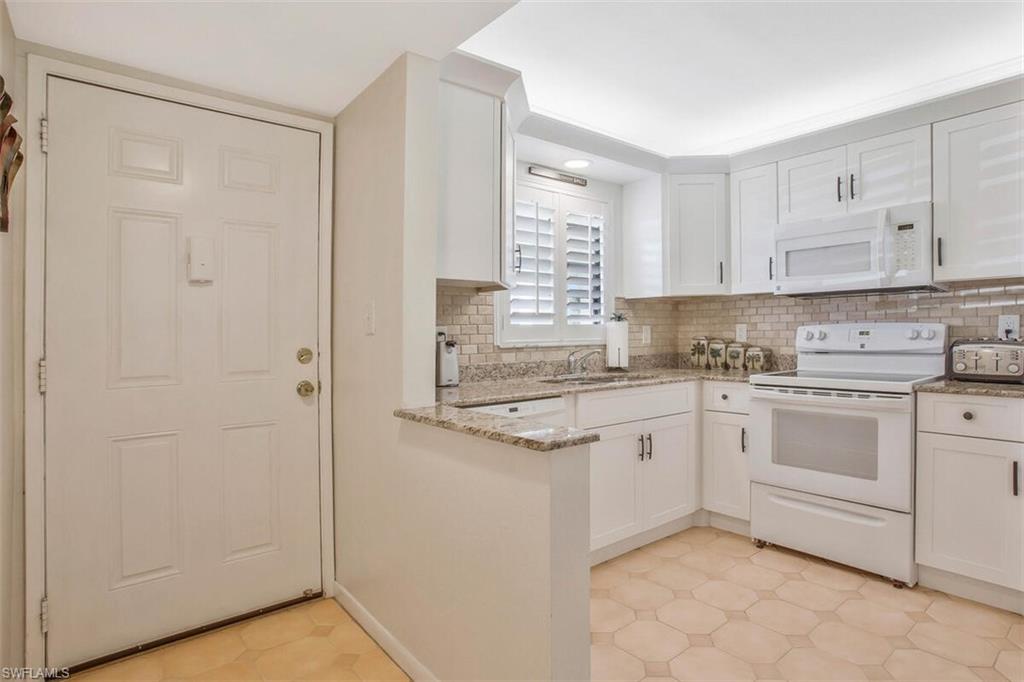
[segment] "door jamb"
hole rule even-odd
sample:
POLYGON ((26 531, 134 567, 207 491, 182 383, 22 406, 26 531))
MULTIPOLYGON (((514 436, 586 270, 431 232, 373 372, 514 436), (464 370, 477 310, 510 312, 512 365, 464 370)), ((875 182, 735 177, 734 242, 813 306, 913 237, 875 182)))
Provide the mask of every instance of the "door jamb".
POLYGON ((36 55, 28 54, 26 139, 29 145, 25 166, 27 187, 25 241, 24 416, 25 581, 25 666, 41 667, 46 665, 45 637, 40 628, 40 606, 46 594, 44 394, 39 393, 38 361, 45 356, 44 340, 46 157, 40 152, 39 143, 47 102, 47 78, 52 75, 156 98, 318 133, 320 138, 318 258, 318 310, 319 378, 321 390, 318 395, 321 581, 324 597, 334 594, 334 538, 332 437, 331 300, 333 153, 333 123, 285 113, 36 55))

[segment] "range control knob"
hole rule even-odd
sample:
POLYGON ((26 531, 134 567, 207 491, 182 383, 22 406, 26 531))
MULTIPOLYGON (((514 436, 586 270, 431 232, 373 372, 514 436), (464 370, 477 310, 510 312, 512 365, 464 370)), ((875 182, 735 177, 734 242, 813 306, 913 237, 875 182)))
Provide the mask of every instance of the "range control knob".
POLYGON ((932 329, 925 329, 922 333, 923 338, 927 340, 931 340, 935 338, 936 332, 932 329))
POLYGON ((813 340, 815 337, 814 331, 809 329, 804 332, 804 336, 805 340, 813 340))
POLYGON ((908 329, 905 334, 907 339, 913 340, 917 339, 920 335, 920 331, 917 329, 908 329))
POLYGON ((824 340, 827 336, 827 332, 824 330, 818 330, 817 334, 817 338, 820 340, 824 340))
POLYGON ((1007 371, 1012 374, 1016 374, 1020 372, 1020 366, 1016 364, 1011 364, 1007 366, 1007 371))
POLYGON ((967 364, 963 362, 959 362, 955 363, 954 368, 957 372, 962 372, 966 370, 967 368, 967 364))

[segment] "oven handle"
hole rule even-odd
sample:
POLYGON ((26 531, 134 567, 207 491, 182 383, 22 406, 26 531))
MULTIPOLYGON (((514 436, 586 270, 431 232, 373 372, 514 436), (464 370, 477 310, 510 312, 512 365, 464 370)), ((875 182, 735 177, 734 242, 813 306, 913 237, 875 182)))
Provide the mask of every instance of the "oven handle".
MULTIPOLYGON (((865 398, 844 398, 803 394, 786 394, 752 385, 750 395, 751 400, 757 400, 787 404, 818 405, 838 408, 880 411, 886 410, 908 412, 912 411, 912 396, 902 395, 890 398, 875 397, 865 398)), ((857 396, 857 391, 834 391, 838 393, 849 393, 857 396)))

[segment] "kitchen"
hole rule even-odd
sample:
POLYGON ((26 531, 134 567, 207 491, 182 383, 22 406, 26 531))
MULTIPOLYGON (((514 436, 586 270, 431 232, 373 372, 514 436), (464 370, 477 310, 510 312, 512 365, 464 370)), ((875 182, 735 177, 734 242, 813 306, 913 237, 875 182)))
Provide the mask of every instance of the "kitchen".
POLYGON ((9 416, 24 456, 4 464, 8 485, 2 540, 1 664, 70 671, 75 679, 987 679, 1024 680, 1024 161, 1024 16, 1018 3, 464 3, 253 5, 251 32, 294 21, 293 39, 336 52, 285 58, 265 79, 295 86, 295 68, 317 65, 303 96, 247 84, 227 59, 206 75, 176 57, 146 62, 127 37, 239 22, 238 8, 162 3, 124 13, 116 5, 7 3, 13 29, 0 33, 29 156, 13 204, 11 296, 25 311, 3 353, 24 417, 9 416), (106 24, 127 28, 122 37, 56 29, 106 24), (349 42, 317 29, 345 24, 349 42), (863 58, 843 60, 853 35, 863 58), (337 72, 344 94, 322 87, 337 72), (97 241, 79 223, 107 232, 97 241))

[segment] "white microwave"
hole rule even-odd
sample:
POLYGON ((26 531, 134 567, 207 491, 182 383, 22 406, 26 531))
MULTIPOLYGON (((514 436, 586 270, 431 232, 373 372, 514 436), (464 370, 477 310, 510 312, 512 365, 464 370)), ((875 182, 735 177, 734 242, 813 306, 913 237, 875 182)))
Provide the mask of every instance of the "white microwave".
POLYGON ((891 290, 936 290, 932 278, 932 202, 919 202, 852 215, 780 225, 775 229, 774 254, 777 271, 774 293, 780 295, 834 294, 891 290))

